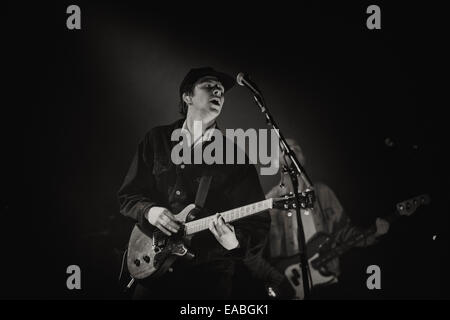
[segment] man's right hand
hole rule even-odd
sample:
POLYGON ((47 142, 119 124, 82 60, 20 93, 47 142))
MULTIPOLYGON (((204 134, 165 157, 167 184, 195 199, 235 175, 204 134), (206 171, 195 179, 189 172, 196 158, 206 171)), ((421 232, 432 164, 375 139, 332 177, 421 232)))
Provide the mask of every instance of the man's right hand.
POLYGON ((169 236, 173 233, 177 233, 179 231, 181 222, 177 220, 171 212, 167 209, 163 207, 159 207, 155 206, 155 207, 150 208, 150 210, 145 213, 145 217, 149 223, 156 227, 164 233, 169 236))

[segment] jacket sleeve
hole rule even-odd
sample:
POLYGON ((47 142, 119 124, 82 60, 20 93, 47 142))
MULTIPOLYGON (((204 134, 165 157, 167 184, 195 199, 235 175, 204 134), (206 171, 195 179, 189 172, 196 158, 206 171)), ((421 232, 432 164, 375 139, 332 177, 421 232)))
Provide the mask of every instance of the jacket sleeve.
MULTIPOLYGON (((268 210, 237 221, 234 225, 237 238, 239 242, 239 250, 236 250, 240 257, 244 259, 244 263, 254 261, 254 257, 260 254, 264 247, 268 237, 270 228, 270 216, 268 210)), ((231 206, 235 208, 263 200, 266 200, 259 181, 259 178, 254 165, 239 165, 239 169, 234 177, 232 185, 228 191, 231 206)))
POLYGON ((120 208, 120 213, 136 221, 139 226, 152 231, 154 227, 145 219, 144 215, 150 208, 156 205, 156 193, 155 180, 153 174, 153 148, 151 138, 151 133, 148 133, 139 144, 123 183, 118 192, 118 197, 120 208))

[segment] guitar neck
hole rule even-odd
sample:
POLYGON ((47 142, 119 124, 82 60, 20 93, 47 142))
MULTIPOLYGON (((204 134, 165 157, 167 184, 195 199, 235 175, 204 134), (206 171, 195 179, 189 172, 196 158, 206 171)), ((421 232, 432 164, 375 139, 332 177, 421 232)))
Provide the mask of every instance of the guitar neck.
MULTIPOLYGON (((312 265, 317 269, 324 265, 331 260, 340 256, 358 244, 363 241, 369 236, 375 234, 377 229, 375 224, 370 227, 370 228, 363 232, 358 234, 344 243, 338 245, 330 251, 324 254, 322 254, 317 258, 311 261, 312 265)), ((388 221, 391 224, 401 216, 408 216, 415 212, 415 211, 419 206, 428 204, 430 202, 430 198, 428 194, 424 194, 408 199, 397 204, 395 212, 384 219, 388 221)))
MULTIPOLYGON (((261 212, 273 208, 273 199, 271 198, 266 200, 261 201, 237 208, 220 213, 226 223, 232 222, 261 212)), ((185 236, 190 235, 209 229, 210 222, 214 219, 214 215, 185 223, 185 236)))
MULTIPOLYGON (((363 232, 362 232, 351 238, 345 242, 340 244, 327 253, 323 254, 318 258, 314 260, 314 265, 319 265, 321 266, 338 257, 342 255, 357 245, 362 242, 368 237, 376 233, 376 225, 373 225, 363 232)), ((390 224, 396 220, 401 216, 397 214, 393 214, 385 218, 390 224)))

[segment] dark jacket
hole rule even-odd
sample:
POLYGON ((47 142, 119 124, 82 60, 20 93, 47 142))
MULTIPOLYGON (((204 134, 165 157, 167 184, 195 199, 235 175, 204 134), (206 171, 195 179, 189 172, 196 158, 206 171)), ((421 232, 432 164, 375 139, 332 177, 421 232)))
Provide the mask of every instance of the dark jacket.
MULTIPOLYGON (((206 172, 212 176, 212 182, 206 199, 204 216, 221 212, 265 199, 256 170, 255 166, 250 164, 228 164, 196 165, 192 164, 176 165, 171 161, 171 150, 178 141, 171 141, 171 135, 174 130, 183 126, 184 118, 169 125, 156 127, 148 132, 138 146, 137 151, 118 194, 120 205, 120 213, 135 220, 139 226, 149 233, 156 228, 149 224, 143 216, 152 206, 160 206, 169 209, 173 214, 177 214, 186 206, 195 202, 195 198, 201 176, 206 172)), ((243 261, 250 260, 261 251, 269 234, 270 222, 270 216, 267 211, 238 221, 233 223, 240 246, 238 249, 228 251, 220 245, 209 230, 196 234, 192 240, 190 248, 196 255, 195 263, 201 264, 224 259, 237 259, 243 261)), ((233 142, 236 155, 239 150, 233 142)))

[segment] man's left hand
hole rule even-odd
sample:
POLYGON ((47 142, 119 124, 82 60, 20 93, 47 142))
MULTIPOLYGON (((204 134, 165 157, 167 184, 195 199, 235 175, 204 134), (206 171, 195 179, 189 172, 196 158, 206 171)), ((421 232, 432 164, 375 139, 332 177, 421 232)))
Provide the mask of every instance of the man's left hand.
POLYGON ((389 222, 383 219, 379 218, 377 218, 376 221, 376 231, 375 236, 378 237, 383 235, 387 233, 388 231, 390 226, 389 222))
POLYGON ((216 214, 209 226, 210 231, 212 232, 217 240, 222 246, 228 250, 236 249, 239 245, 239 243, 235 234, 234 228, 232 225, 225 223, 223 217, 218 214, 216 214))

